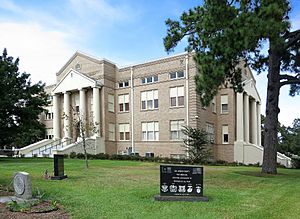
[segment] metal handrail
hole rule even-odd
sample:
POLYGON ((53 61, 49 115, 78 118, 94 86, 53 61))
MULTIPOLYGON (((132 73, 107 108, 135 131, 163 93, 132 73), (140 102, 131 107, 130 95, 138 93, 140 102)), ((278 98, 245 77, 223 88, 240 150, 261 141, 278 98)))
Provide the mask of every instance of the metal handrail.
POLYGON ((67 139, 64 141, 61 140, 61 139, 57 139, 59 140, 56 140, 52 142, 51 143, 41 147, 37 149, 32 150, 30 151, 33 157, 34 153, 32 152, 37 151, 38 151, 38 154, 44 154, 45 151, 50 150, 50 155, 52 152, 53 148, 57 149, 57 148, 60 144, 62 149, 63 147, 63 146, 66 142, 67 144, 65 145, 68 145, 72 143, 73 139, 67 139))

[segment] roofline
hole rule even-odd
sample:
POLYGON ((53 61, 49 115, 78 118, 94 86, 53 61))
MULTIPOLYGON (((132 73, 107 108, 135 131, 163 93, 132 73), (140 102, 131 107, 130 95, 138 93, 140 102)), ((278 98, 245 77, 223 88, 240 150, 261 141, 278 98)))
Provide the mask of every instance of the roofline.
POLYGON ((187 55, 191 53, 187 52, 181 52, 183 53, 179 53, 171 56, 165 56, 158 58, 150 60, 148 60, 143 62, 139 62, 134 64, 125 65, 123 66, 119 66, 119 70, 125 69, 128 68, 137 66, 142 65, 148 64, 159 61, 173 58, 184 55, 187 55))
POLYGON ((59 70, 56 74, 56 76, 60 75, 62 72, 71 62, 77 55, 81 55, 92 60, 93 61, 99 63, 103 62, 107 62, 115 66, 117 66, 117 64, 107 59, 103 58, 99 58, 89 54, 85 53, 81 51, 77 50, 59 70))

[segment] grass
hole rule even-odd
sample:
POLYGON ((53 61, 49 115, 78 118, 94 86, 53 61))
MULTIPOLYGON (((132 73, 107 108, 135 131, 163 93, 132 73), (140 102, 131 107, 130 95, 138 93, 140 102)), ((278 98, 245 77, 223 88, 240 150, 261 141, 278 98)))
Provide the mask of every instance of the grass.
POLYGON ((14 159, 0 158, 0 185, 11 185, 13 173, 17 171, 25 171, 30 173, 32 177, 33 190, 42 190, 48 197, 59 201, 74 218, 201 218, 299 218, 300 212, 300 170, 286 169, 279 169, 279 175, 260 175, 260 168, 250 167, 205 166, 204 187, 204 195, 209 197, 209 202, 199 202, 195 203, 185 202, 156 202, 153 198, 159 191, 159 164, 142 162, 127 161, 89 160, 90 168, 86 171, 83 160, 71 159, 65 159, 65 172, 69 178, 61 181, 44 180, 43 175, 47 168, 51 174, 53 167, 53 160, 37 158, 25 159, 14 159))

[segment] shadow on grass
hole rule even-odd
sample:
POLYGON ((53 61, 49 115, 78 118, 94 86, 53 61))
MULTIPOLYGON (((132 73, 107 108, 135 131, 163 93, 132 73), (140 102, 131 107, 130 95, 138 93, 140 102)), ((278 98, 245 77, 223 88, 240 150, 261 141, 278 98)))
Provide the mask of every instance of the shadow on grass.
POLYGON ((274 174, 268 174, 255 171, 235 171, 234 173, 241 175, 250 176, 256 177, 269 178, 273 178, 278 176, 282 177, 280 176, 286 176, 287 174, 280 173, 274 174))

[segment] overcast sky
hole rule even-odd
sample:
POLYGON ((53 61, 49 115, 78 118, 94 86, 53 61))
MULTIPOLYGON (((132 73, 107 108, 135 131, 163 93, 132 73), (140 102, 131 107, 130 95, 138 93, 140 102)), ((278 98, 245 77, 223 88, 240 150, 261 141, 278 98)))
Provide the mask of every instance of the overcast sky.
MULTIPOLYGON (((0 50, 7 48, 9 55, 20 58, 20 70, 31 74, 32 82, 42 81, 49 85, 56 82, 55 74, 77 50, 90 54, 99 58, 106 58, 121 66, 136 63, 167 56, 163 44, 163 38, 166 34, 165 20, 169 18, 178 19, 182 12, 202 2, 195 0, 42 0, 0 0, 0 50)), ((293 120, 300 117, 300 96, 292 97, 288 96, 288 87, 281 89, 279 121, 287 126, 292 124, 293 120)), ((257 85, 262 101, 262 114, 265 110, 266 88, 267 82, 265 72, 258 76, 254 73, 257 81, 257 85)), ((293 29, 300 29, 300 0, 292 0, 292 8, 291 17, 293 29)), ((184 51, 185 44, 181 42, 172 55, 184 51)))

